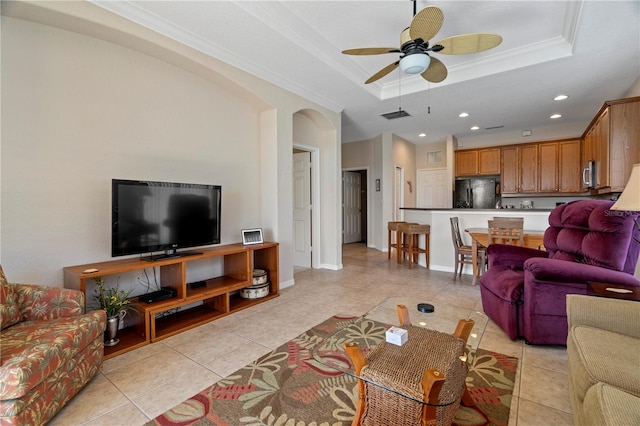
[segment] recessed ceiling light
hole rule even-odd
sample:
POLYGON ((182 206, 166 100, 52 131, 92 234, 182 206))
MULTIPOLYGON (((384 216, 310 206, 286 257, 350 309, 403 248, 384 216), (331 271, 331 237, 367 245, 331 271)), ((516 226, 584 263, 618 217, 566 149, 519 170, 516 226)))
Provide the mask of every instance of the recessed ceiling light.
POLYGON ((426 135, 426 133, 421 133, 417 136, 421 137, 425 137, 426 135))
POLYGON ((559 95, 555 97, 554 100, 558 101, 567 99, 570 96, 566 95, 559 95))
POLYGON ((479 130, 479 126, 474 126, 470 128, 472 129, 470 130, 479 130))
POLYGON ((556 114, 558 113, 551 115, 550 118, 553 119, 561 118, 563 116, 560 114, 556 114))
POLYGON ((470 115, 466 112, 463 112, 459 114, 459 117, 462 118, 468 117, 470 115))

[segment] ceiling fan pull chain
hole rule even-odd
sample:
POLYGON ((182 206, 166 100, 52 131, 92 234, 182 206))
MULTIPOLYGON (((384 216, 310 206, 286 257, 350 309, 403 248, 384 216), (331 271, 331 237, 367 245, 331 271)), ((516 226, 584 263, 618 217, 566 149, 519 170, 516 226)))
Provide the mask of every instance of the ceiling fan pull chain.
POLYGON ((398 68, 399 72, 398 87, 399 96, 398 94, 399 102, 399 111, 402 111, 401 102, 401 89, 402 73, 400 69, 401 68, 398 68))

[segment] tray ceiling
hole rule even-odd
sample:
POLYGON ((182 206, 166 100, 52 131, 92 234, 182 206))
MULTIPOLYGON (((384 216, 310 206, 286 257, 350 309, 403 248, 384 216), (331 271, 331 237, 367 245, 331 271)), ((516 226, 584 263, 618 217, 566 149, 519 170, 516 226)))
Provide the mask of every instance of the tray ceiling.
POLYGON ((461 139, 529 129, 558 128, 560 136, 569 129, 584 128, 605 101, 622 97, 640 75, 640 1, 417 1, 418 11, 429 5, 439 6, 444 12, 444 24, 433 42, 454 35, 476 32, 498 33, 504 38, 502 44, 489 51, 468 55, 454 56, 433 54, 450 70, 447 79, 440 83, 428 83, 419 76, 410 76, 396 71, 365 87, 364 80, 398 58, 397 54, 370 56, 349 56, 341 54, 342 50, 356 47, 399 46, 400 32, 412 22, 413 4, 408 0, 387 1, 98 1, 94 3, 333 110, 343 112, 342 141, 347 142, 368 139, 388 131, 416 144, 443 140, 449 134, 461 139), (400 108, 412 116, 388 121, 381 114, 396 111, 400 108), (560 93, 569 94, 569 99, 558 103, 552 99, 560 93), (548 117, 553 113, 563 114, 561 119, 553 121, 548 117), (457 116, 462 112, 470 113, 469 117, 462 119, 457 116), (480 129, 475 131, 469 129, 475 125, 480 129))

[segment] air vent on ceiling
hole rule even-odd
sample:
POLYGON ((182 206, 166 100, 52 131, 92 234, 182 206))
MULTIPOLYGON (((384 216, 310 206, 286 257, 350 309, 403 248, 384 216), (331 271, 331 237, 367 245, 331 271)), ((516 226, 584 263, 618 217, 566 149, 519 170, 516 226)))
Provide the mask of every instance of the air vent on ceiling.
POLYGON ((383 114, 380 114, 387 119, 390 120, 396 119, 409 116, 411 115, 405 111, 401 109, 397 111, 383 114))
POLYGON ((504 127, 504 125, 500 125, 498 126, 488 127, 484 129, 486 130, 490 130, 502 128, 504 127))

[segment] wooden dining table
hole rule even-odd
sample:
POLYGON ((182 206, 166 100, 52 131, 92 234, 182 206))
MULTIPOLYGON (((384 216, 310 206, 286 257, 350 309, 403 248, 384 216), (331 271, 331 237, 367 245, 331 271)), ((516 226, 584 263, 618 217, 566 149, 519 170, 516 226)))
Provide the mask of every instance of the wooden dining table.
MULTIPOLYGON (((477 263, 478 257, 478 247, 487 247, 489 239, 488 232, 488 228, 468 228, 464 230, 472 237, 472 255, 473 277, 473 283, 475 286, 476 279, 479 277, 481 269, 477 263)), ((523 246, 531 248, 543 249, 543 239, 545 231, 529 230, 524 230, 523 241, 523 246)))

